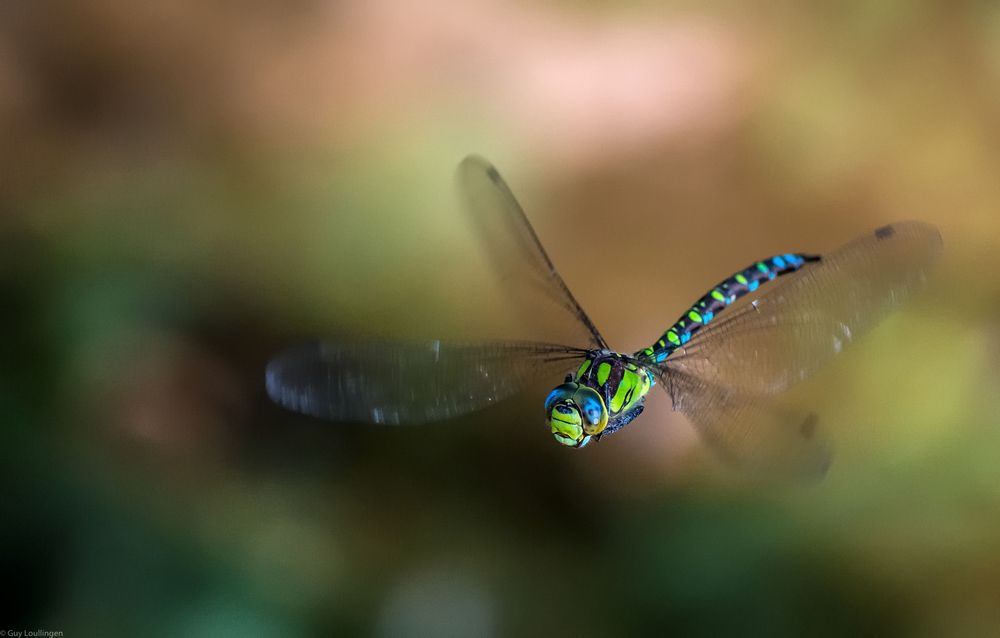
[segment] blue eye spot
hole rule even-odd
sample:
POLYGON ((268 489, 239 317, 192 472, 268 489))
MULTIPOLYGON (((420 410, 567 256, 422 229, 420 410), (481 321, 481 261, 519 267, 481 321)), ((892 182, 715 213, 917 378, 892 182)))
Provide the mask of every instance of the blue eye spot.
POLYGON ((602 409, 599 403, 592 399, 586 399, 583 406, 583 412, 589 422, 596 424, 600 421, 602 414, 602 409))
POLYGON ((557 397, 557 391, 552 391, 545 400, 544 404, 546 411, 548 411, 557 397))

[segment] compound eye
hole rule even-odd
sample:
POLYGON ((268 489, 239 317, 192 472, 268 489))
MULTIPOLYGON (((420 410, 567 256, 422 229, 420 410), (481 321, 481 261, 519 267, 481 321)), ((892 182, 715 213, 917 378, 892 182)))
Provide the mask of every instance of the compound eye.
POLYGON ((608 413, 602 400, 598 394, 593 390, 588 388, 584 391, 578 392, 576 397, 581 413, 585 420, 584 431, 589 435, 593 435, 598 434, 603 431, 607 424, 608 420, 608 413))
POLYGON ((571 398, 580 386, 575 383, 565 383, 552 390, 546 399, 544 405, 545 413, 550 414, 553 407, 557 402, 571 398))

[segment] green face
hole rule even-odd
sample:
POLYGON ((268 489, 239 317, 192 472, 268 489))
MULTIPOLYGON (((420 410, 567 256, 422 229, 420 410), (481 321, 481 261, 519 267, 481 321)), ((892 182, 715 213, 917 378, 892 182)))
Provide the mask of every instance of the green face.
POLYGON ((545 403, 546 418, 556 441, 569 447, 582 448, 590 441, 591 437, 603 431, 608 421, 608 412, 601 397, 595 390, 574 382, 567 382, 554 389, 549 395, 545 403))

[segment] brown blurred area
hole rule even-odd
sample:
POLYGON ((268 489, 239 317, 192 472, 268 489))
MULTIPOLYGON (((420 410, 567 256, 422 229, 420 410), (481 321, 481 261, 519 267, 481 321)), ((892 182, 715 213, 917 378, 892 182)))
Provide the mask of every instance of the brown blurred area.
POLYGON ((999 403, 1000 240, 1000 8, 981 2, 713 3, 321 0, 139 3, 89 0, 0 4, 0 291, 3 297, 0 404, 3 408, 1 562, 15 593, 3 604, 0 629, 155 635, 615 635, 672 631, 688 635, 996 634, 1000 577, 999 403), (451 181, 456 162, 472 151, 491 158, 509 180, 564 278, 613 346, 627 351, 645 346, 713 283, 755 259, 785 251, 821 252, 895 219, 920 219, 940 226, 946 253, 925 293, 796 395, 837 424, 838 460, 822 485, 758 485, 720 469, 663 395, 626 431, 576 454, 554 446, 531 396, 449 423, 398 429, 324 423, 280 411, 263 393, 263 366, 280 348, 319 336, 417 339, 491 335, 491 314, 463 293, 479 284, 465 260, 478 242, 460 222, 451 181))

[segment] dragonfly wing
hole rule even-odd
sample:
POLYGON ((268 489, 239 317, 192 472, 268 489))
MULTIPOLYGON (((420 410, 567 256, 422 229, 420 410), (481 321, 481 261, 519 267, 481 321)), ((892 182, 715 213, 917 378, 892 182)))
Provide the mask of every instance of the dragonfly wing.
POLYGON ((743 393, 730 387, 719 386, 700 378, 673 370, 666 370, 658 374, 663 386, 670 393, 675 409, 686 415, 709 447, 723 460, 756 476, 819 478, 825 474, 831 462, 831 449, 817 415, 806 411, 778 407, 771 397, 743 393))
POLYGON ((525 318, 545 332, 541 335, 543 339, 557 339, 597 348, 607 348, 605 341, 569 290, 549 258, 523 210, 510 189, 493 165, 479 156, 468 156, 460 164, 457 171, 457 179, 463 204, 484 241, 491 262, 506 285, 506 291, 521 297, 511 300, 517 309, 531 314, 525 318))
POLYGON ((772 395, 807 377, 859 338, 919 289, 941 249, 941 236, 935 227, 919 222, 904 222, 883 227, 849 243, 770 287, 762 288, 761 293, 748 295, 714 323, 707 326, 660 366, 744 395, 772 395))
POLYGON ((508 342, 461 344, 444 342, 410 343, 384 341, 315 343, 285 351, 270 361, 266 373, 266 388, 273 401, 286 408, 317 417, 338 421, 398 424, 416 424, 450 418, 490 406, 548 376, 555 385, 587 351, 556 345, 508 342))

